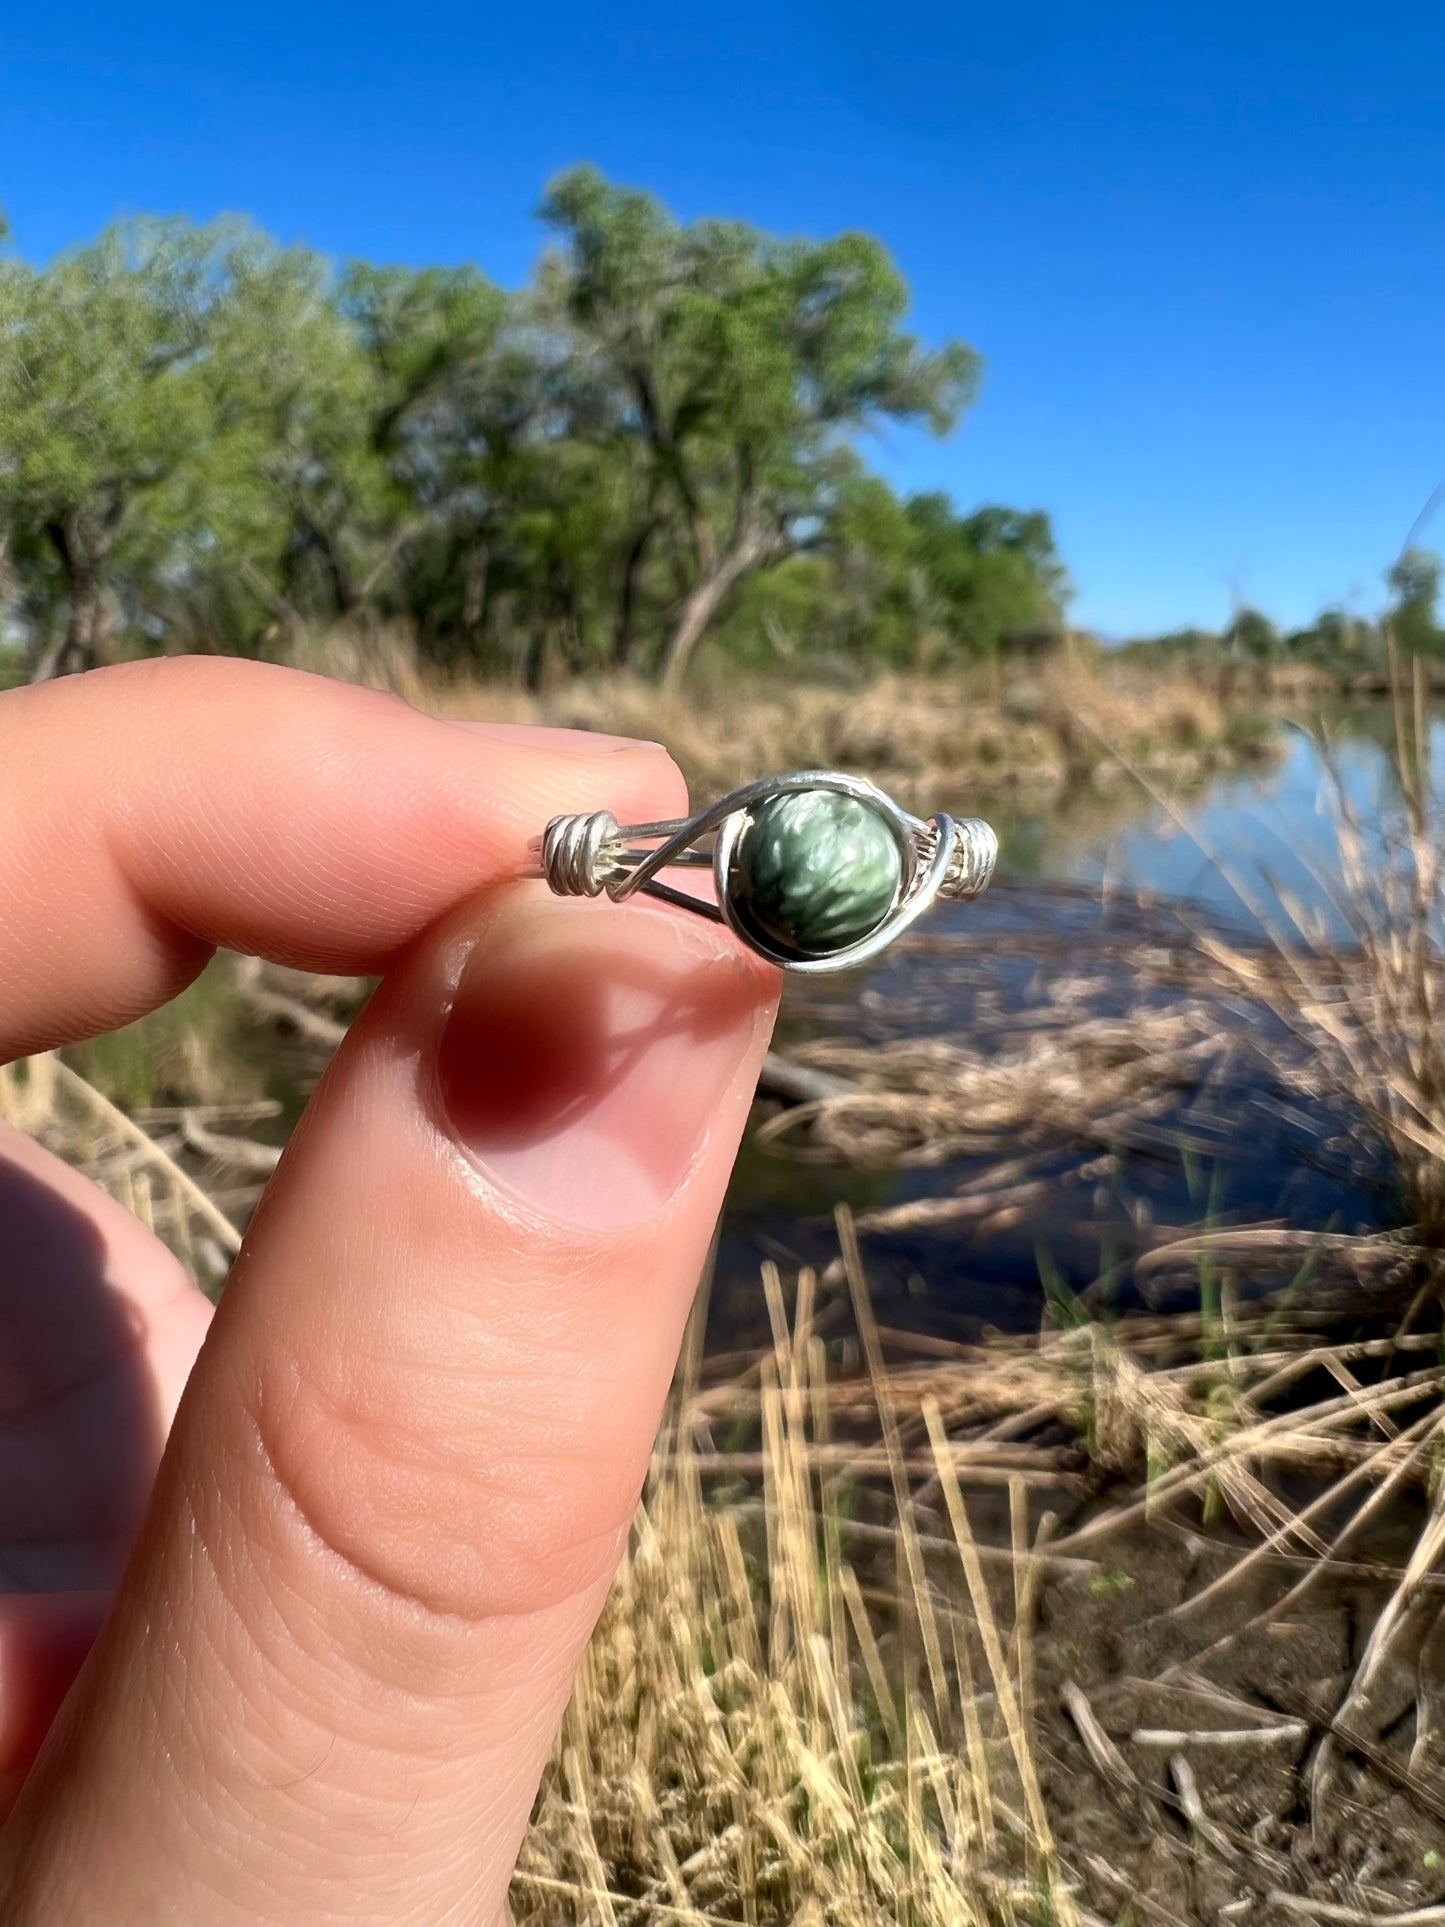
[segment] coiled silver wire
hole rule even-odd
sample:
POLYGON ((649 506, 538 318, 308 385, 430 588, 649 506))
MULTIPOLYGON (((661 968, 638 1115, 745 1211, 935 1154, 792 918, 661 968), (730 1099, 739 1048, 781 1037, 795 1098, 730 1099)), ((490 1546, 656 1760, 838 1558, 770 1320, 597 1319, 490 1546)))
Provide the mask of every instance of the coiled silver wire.
POLYGON ((609 844, 614 850, 620 846, 620 825, 611 811, 603 811, 558 816, 549 821, 543 834, 540 853, 542 873, 553 892, 559 895, 595 897, 602 893, 615 867, 605 859, 609 844))

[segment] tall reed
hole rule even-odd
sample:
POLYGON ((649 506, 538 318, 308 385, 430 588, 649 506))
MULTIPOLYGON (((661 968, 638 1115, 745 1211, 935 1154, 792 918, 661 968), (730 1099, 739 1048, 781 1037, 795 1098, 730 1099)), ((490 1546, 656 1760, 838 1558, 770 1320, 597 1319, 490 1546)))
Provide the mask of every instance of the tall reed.
POLYGON ((1331 784, 1337 858, 1335 873, 1317 878, 1337 928, 1283 900, 1261 918, 1273 937, 1281 969, 1266 969, 1258 958, 1211 937, 1204 944, 1253 995, 1262 995, 1304 1045, 1316 1076, 1344 1093, 1391 1152, 1404 1207, 1422 1244, 1445 1245, 1445 870, 1442 866, 1445 809, 1432 768, 1427 676, 1418 656, 1404 669, 1392 651, 1393 771, 1398 804, 1363 816, 1336 770, 1331 784))
POLYGON ((790 1329, 775 1276, 767 1279, 777 1341, 760 1377, 761 1487, 706 1490, 689 1392, 684 1386, 613 1594, 586 1658, 513 1885, 516 1927, 565 1922, 641 1927, 641 1923, 777 1923, 777 1927, 1036 1927, 1079 1920, 1058 1863, 1033 1766, 1029 1707, 1018 1686, 1029 1674, 1028 1585, 1014 1627, 998 1623, 938 1417, 930 1424, 957 1552, 957 1592, 971 1603, 966 1620, 927 1577, 884 1375, 873 1379, 899 1506, 893 1577, 881 1583, 844 1558, 842 1523, 849 1488, 810 1456, 833 1430, 822 1346, 809 1330, 812 1289, 806 1273, 790 1329))

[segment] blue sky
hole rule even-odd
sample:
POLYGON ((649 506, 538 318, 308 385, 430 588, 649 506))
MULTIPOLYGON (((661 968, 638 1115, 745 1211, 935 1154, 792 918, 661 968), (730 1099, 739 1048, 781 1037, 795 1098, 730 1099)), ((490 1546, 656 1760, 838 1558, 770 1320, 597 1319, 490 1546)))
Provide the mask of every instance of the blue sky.
MULTIPOLYGON (((892 434, 872 458, 901 487, 946 487, 963 507, 994 499, 1049 509, 1077 587, 1076 618, 1111 635, 1224 619, 1237 599, 1300 622, 1326 601, 1371 610, 1382 600, 1381 574, 1445 468, 1445 6, 1298 0, 1182 7, 1167 0, 1000 6, 739 1, 704 9, 644 0, 622 9, 291 0, 212 9, 157 0, 18 9, 0 15, 0 196, 22 253, 39 260, 123 211, 248 212, 277 234, 337 254, 412 262, 471 259, 508 285, 524 277, 540 243, 533 212, 546 177, 581 158, 660 194, 680 215, 731 214, 786 233, 868 228, 886 240, 910 280, 920 332, 963 337, 986 358, 983 398, 948 443, 892 434)), ((1445 510, 1426 536, 1445 548, 1445 510)))

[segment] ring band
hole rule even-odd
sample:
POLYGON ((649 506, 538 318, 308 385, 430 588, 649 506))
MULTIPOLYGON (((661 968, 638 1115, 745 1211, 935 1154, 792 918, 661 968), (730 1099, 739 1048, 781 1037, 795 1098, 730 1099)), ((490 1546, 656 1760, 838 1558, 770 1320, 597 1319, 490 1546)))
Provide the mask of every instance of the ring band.
POLYGON ((618 902, 639 891, 723 924, 760 955, 787 970, 819 975, 875 958, 938 899, 968 900, 988 888, 998 853, 997 837, 988 822, 938 813, 920 820, 866 779, 833 771, 804 771, 753 781, 689 818, 622 826, 608 810, 553 817, 536 847, 539 874, 558 895, 607 896, 618 902), (712 869, 716 893, 715 904, 659 880, 670 867, 712 869))

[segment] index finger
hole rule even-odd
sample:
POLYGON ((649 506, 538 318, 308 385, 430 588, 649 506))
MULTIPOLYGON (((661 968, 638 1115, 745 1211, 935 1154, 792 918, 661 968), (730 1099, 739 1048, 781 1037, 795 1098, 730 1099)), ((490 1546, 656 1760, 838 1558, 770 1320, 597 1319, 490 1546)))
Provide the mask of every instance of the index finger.
POLYGON ((0 695, 0 1062, 125 1023, 177 993, 221 946, 310 970, 358 974, 383 971, 417 934, 468 893, 520 873, 530 845, 553 813, 606 806, 635 821, 676 814, 686 807, 681 775, 660 747, 566 732, 476 731, 424 716, 396 698, 269 664, 214 658, 178 658, 120 666, 0 695))

